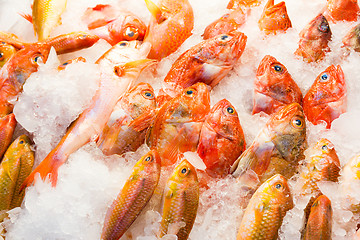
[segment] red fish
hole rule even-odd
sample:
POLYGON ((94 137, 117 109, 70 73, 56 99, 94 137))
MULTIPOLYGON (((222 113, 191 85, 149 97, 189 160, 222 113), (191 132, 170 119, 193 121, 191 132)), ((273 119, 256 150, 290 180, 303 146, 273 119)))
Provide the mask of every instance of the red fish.
POLYGON ((335 67, 334 65, 330 65, 324 72, 320 73, 313 84, 308 91, 303 100, 303 105, 305 114, 308 120, 314 124, 318 124, 325 121, 327 129, 331 127, 331 122, 335 119, 339 117, 342 113, 346 112, 347 104, 347 95, 345 79, 344 74, 340 66, 335 67))
POLYGON ((227 6, 228 9, 236 9, 242 7, 251 7, 260 5, 260 4, 262 0, 230 0, 230 1, 227 6))
POLYGON ((330 51, 330 48, 328 47, 328 43, 331 39, 332 34, 327 20, 322 14, 320 14, 315 18, 301 31, 299 35, 300 36, 299 47, 294 53, 304 58, 302 59, 307 62, 316 62, 323 59, 325 57, 325 53, 330 51))
POLYGON ((224 177, 229 174, 230 168, 233 163, 241 154, 245 150, 246 146, 245 138, 243 132, 237 113, 235 109, 228 100, 224 99, 213 106, 210 112, 206 118, 201 130, 199 142, 197 149, 198 154, 203 160, 206 166, 206 172, 213 177, 224 177))
POLYGON ((113 45, 121 41, 143 40, 146 32, 146 26, 141 19, 134 14, 128 11, 123 10, 111 5, 105 5, 99 4, 92 8, 88 8, 83 15, 82 20, 88 25, 88 29, 94 34, 103 39, 104 39, 112 45, 113 45))
POLYGON ((178 49, 181 45, 191 34, 194 24, 194 17, 192 8, 188 0, 161 0, 158 6, 154 4, 151 0, 145 0, 147 6, 153 17, 150 21, 145 37, 144 41, 152 44, 152 48, 148 57, 150 58, 159 60, 169 55, 178 49))
POLYGON ((59 64, 58 69, 59 71, 63 70, 70 64, 78 62, 86 62, 86 59, 82 57, 76 57, 78 58, 68 60, 60 65, 59 64))
POLYGON ((50 47, 49 45, 41 43, 34 43, 20 50, 1 68, 0 73, 0 117, 5 116, 13 111, 13 103, 8 102, 16 97, 22 90, 23 85, 27 79, 32 73, 37 71, 39 62, 43 63, 46 62, 49 53, 50 47))
POLYGON ((256 74, 256 78, 254 82, 254 95, 253 114, 255 114, 262 111, 270 115, 271 114, 278 111, 281 108, 291 103, 296 102, 301 104, 302 100, 302 94, 300 89, 291 76, 284 65, 279 62, 273 57, 267 54, 260 63, 256 74))
POLYGON ((186 89, 180 95, 167 102, 160 108, 154 121, 148 130, 146 142, 149 147, 158 151, 162 159, 162 166, 170 165, 175 163, 181 153, 188 151, 195 151, 198 144, 200 131, 206 115, 210 110, 210 102, 209 91, 206 85, 202 83, 198 83, 186 89))
POLYGON ((208 39, 217 36, 217 35, 229 33, 237 30, 245 23, 246 19, 250 12, 250 10, 246 11, 240 8, 238 8, 224 15, 220 18, 216 20, 206 27, 203 34, 203 39, 208 39))
POLYGON ((342 41, 343 43, 343 47, 345 47, 347 49, 352 49, 356 52, 360 52, 360 24, 357 24, 356 26, 349 31, 343 39, 342 41))
POLYGON ((0 69, 14 54, 15 56, 16 51, 17 51, 15 47, 11 45, 4 42, 0 42, 0 69))
POLYGON ((183 89, 188 87, 198 82, 202 82, 208 85, 212 88, 217 84, 225 77, 237 62, 244 50, 246 44, 247 38, 242 32, 233 32, 232 33, 220 35, 203 41, 183 53, 174 63, 164 80, 165 84, 164 89, 165 93, 173 97, 183 91, 183 89))
POLYGON ((0 119, 0 159, 2 158, 4 154, 11 142, 15 128, 17 123, 15 119, 15 115, 12 113, 0 119))
POLYGON ((258 23, 260 30, 265 32, 267 34, 271 34, 271 33, 275 34, 278 32, 286 31, 287 29, 292 27, 292 25, 286 9, 285 2, 281 2, 275 5, 274 4, 274 0, 269 0, 266 5, 258 23))
POLYGON ((360 11, 357 1, 358 0, 327 0, 327 4, 324 10, 324 16, 328 19, 334 21, 332 22, 341 21, 357 21, 360 11))
POLYGON ((135 151, 144 143, 146 131, 155 116, 156 101, 153 89, 148 83, 139 83, 131 89, 120 99, 116 105, 104 130, 97 143, 105 155, 120 154, 130 151, 135 151))

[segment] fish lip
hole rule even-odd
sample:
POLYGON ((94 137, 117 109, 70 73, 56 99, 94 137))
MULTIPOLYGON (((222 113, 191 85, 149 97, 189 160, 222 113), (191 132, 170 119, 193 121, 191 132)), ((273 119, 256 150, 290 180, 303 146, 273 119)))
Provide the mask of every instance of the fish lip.
POLYGON ((233 37, 230 41, 232 42, 230 42, 231 48, 230 46, 231 52, 234 56, 235 59, 239 59, 243 52, 246 46, 247 41, 247 37, 244 33, 240 32, 232 32, 228 34, 233 37))
POLYGON ((264 9, 264 13, 267 17, 268 16, 277 12, 282 11, 286 11, 286 6, 284 1, 281 2, 275 5, 270 5, 265 7, 267 8, 264 9))

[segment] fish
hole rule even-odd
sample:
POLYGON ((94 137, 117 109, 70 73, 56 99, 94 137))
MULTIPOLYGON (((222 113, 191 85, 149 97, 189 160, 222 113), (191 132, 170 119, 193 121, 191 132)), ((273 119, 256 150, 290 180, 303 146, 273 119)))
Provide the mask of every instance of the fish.
POLYGON ((262 0, 230 0, 227 6, 227 9, 235 9, 247 7, 252 7, 257 6, 261 4, 262 0))
POLYGON ((300 37, 298 50, 296 50, 294 54, 302 57, 305 62, 317 62, 323 59, 326 53, 330 51, 328 43, 331 39, 332 33, 329 25, 327 19, 321 13, 311 21, 299 34, 300 37))
POLYGON ((31 147, 31 140, 25 135, 21 135, 10 145, 5 154, 0 166, 0 210, 9 210, 16 207, 20 206, 24 197, 25 192, 24 190, 20 191, 20 187, 23 181, 30 173, 32 169, 34 162, 34 153, 31 147))
POLYGON ((159 152, 162 162, 162 166, 166 166, 174 164, 182 153, 189 151, 196 151, 199 140, 200 131, 206 116, 210 109, 210 95, 207 86, 203 83, 198 83, 185 89, 181 94, 164 104, 158 111, 154 120, 148 129, 146 135, 146 144, 151 149, 155 149, 159 152))
POLYGON ((27 43, 19 38, 19 37, 12 33, 0 31, 0 42, 2 42, 6 44, 11 45, 17 50, 21 49, 28 45, 28 43, 27 43))
POLYGON ((228 34, 224 34, 205 40, 186 51, 175 61, 165 78, 163 90, 167 95, 174 97, 188 87, 198 82, 203 82, 212 88, 220 82, 230 71, 240 58, 246 46, 247 37, 244 33, 238 32, 233 32, 228 34))
POLYGON ((254 88, 253 109, 252 114, 263 112, 269 115, 273 114, 283 107, 291 103, 296 102, 302 105, 302 94, 300 89, 289 73, 285 66, 279 62, 273 57, 267 54, 261 61, 257 70, 256 74, 256 78, 254 82, 254 88))
POLYGON ((142 41, 145 35, 147 27, 143 21, 133 13, 116 7, 112 5, 104 4, 99 4, 92 8, 87 8, 87 9, 82 17, 82 21, 87 24, 88 28, 92 33, 101 38, 107 41, 109 44, 114 45, 119 42, 124 41, 128 41, 137 40, 142 41))
POLYGON ((265 5, 264 10, 258 22, 258 27, 259 25, 260 30, 267 34, 275 34, 279 32, 283 32, 292 27, 291 21, 287 13, 285 2, 281 2, 275 5, 274 4, 274 0, 268 0, 267 4, 265 5))
POLYGON ((334 22, 341 21, 357 21, 360 11, 357 1, 358 0, 327 0, 327 3, 324 9, 323 8, 323 13, 326 18, 334 22))
POLYGON ((301 106, 297 103, 293 103, 284 107, 272 115, 258 135, 256 137, 250 147, 245 150, 237 160, 236 160, 231 168, 231 174, 241 182, 249 176, 254 175, 258 177, 259 183, 263 183, 267 179, 272 176, 279 173, 288 179, 294 175, 298 167, 298 162, 304 158, 303 152, 306 147, 306 128, 305 117, 301 106))
POLYGON ((360 154, 358 153, 357 153, 349 160, 347 162, 344 167, 343 166, 341 177, 342 175, 342 182, 339 194, 343 195, 347 202, 347 208, 354 213, 357 214, 360 212, 360 203, 357 189, 359 189, 360 183, 360 154))
POLYGON ((145 141, 146 130, 150 125, 155 116, 156 104, 156 100, 153 88, 147 83, 139 83, 127 92, 124 95, 118 102, 112 112, 110 118, 97 143, 99 147, 105 155, 109 155, 116 154, 120 155, 123 153, 130 151, 136 151, 145 141))
POLYGON ((70 154, 71 154, 90 141, 96 141, 107 123, 112 111, 120 97, 126 92, 131 85, 137 78, 142 70, 149 65, 154 63, 154 60, 144 59, 151 47, 149 44, 142 44, 138 41, 132 41, 130 42, 122 42, 116 45, 108 51, 96 61, 101 70, 99 81, 99 86, 88 108, 84 110, 76 120, 71 124, 66 133, 57 145, 34 170, 24 182, 22 187, 30 186, 35 181, 35 175, 40 174, 41 179, 45 179, 49 175, 49 181, 54 188, 57 182, 58 168, 67 161, 70 154))
POLYGON ((0 68, 13 56, 14 56, 17 51, 17 49, 13 46, 4 42, 0 42, 0 68))
POLYGON ((351 49, 355 51, 356 52, 360 52, 360 24, 358 24, 349 31, 342 40, 343 46, 341 46, 349 50, 351 49))
POLYGON ((304 236, 303 240, 324 239, 331 239, 332 229, 332 210, 331 201, 324 195, 320 195, 315 201, 312 205, 304 236))
POLYGON ((248 240, 252 239, 261 240, 277 239, 278 235, 278 230, 282 223, 284 217, 287 211, 293 208, 294 205, 292 195, 287 182, 286 178, 279 174, 277 174, 266 180, 260 187, 259 187, 251 198, 249 203, 243 215, 237 235, 237 240, 248 240))
POLYGON ((202 36, 204 40, 214 37, 221 34, 225 34, 233 31, 237 31, 246 21, 247 17, 250 13, 250 10, 244 10, 240 8, 239 8, 225 14, 220 18, 216 20, 210 24, 206 27, 202 36))
POLYGON ((17 124, 17 122, 13 113, 12 113, 0 118, 0 158, 2 159, 3 156, 5 152, 8 148, 11 142, 15 128, 17 124))
POLYGON ((187 38, 191 36, 191 32, 194 26, 194 17, 193 10, 188 0, 179 0, 175 1, 171 0, 159 0, 158 6, 150 0, 145 0, 146 5, 152 16, 144 38, 144 42, 149 42, 153 46, 148 56, 148 58, 160 60, 166 57, 177 50, 187 38))
POLYGON ((222 99, 211 108, 211 110, 207 116, 201 129, 199 141, 197 148, 197 152, 206 166, 205 172, 212 177, 220 177, 222 178, 228 175, 230 171, 230 167, 246 148, 246 143, 245 138, 238 115, 233 105, 226 99, 222 99))
POLYGON ((347 95, 346 84, 344 74, 342 70, 340 65, 335 66, 331 65, 324 71, 319 74, 310 88, 304 97, 303 102, 304 111, 306 116, 309 121, 315 125, 321 123, 325 123, 327 129, 331 128, 331 124, 333 120, 339 117, 342 113, 346 112, 347 104, 347 95))
POLYGON ((65 11, 66 7, 67 0, 34 0, 32 10, 32 20, 35 32, 37 36, 39 41, 41 41, 49 37, 51 33, 56 26, 60 25, 61 21, 61 14, 65 11))
POLYGON ((40 43, 34 43, 18 51, 0 70, 0 117, 4 117, 13 111, 13 103, 10 101, 17 97, 17 96, 22 90, 23 85, 27 79, 32 73, 37 71, 39 63, 45 63, 47 59, 50 50, 50 46, 46 44, 40 43))
POLYGON ((166 234, 176 234, 178 240, 186 240, 191 232, 197 213, 199 202, 199 184, 195 168, 185 159, 176 166, 168 180, 167 180, 163 195, 162 218, 158 235, 159 239, 166 234))
POLYGON ((140 159, 133 168, 130 176, 116 198, 108 209, 105 218, 101 236, 101 240, 108 240, 112 239, 116 240, 121 238, 121 237, 137 218, 152 196, 158 184, 161 168, 161 161, 157 151, 150 151, 142 157, 140 159))
POLYGON ((80 62, 86 62, 86 59, 82 57, 78 57, 73 59, 68 60, 63 63, 59 65, 57 69, 60 71, 65 69, 69 64, 80 62))

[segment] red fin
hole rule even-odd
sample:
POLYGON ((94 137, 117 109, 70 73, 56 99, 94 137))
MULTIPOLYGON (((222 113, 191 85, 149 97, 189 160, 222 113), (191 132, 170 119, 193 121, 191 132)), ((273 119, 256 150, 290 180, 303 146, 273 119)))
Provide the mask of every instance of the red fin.
POLYGON ((53 187, 55 187, 57 183, 58 169, 66 160, 66 158, 62 156, 58 156, 56 153, 55 148, 33 171, 25 180, 22 185, 20 189, 21 192, 24 188, 29 186, 33 184, 35 180, 35 176, 39 173, 42 180, 44 180, 48 177, 53 187))
POLYGON ((184 130, 184 128, 183 128, 179 130, 177 135, 165 146, 167 147, 157 151, 161 152, 162 166, 166 166, 174 164, 178 159, 180 155, 180 146, 185 140, 181 138, 185 138, 184 137, 182 134, 184 130))
POLYGON ((19 15, 31 23, 33 23, 32 15, 24 13, 18 13, 19 15))
POLYGON ((141 115, 132 121, 129 125, 130 128, 131 126, 134 130, 139 132, 146 129, 150 126, 152 122, 155 118, 156 114, 155 115, 155 110, 151 111, 149 111, 141 115))

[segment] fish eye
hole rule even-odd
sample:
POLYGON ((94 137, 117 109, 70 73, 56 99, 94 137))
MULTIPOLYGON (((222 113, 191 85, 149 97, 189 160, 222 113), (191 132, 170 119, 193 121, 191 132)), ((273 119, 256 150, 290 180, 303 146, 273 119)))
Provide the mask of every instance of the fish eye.
POLYGON ((119 43, 119 46, 128 46, 129 43, 127 41, 123 41, 119 43))
POLYGON ((149 162, 153 159, 151 155, 147 156, 144 160, 145 162, 149 162))
POLYGON ((325 144, 321 147, 323 151, 327 151, 328 150, 328 146, 325 144))
POLYGON ((325 33, 329 31, 329 26, 327 22, 322 22, 319 27, 319 29, 320 31, 325 33))
POLYGON ((292 121, 292 126, 299 129, 303 128, 304 124, 303 126, 303 122, 302 120, 298 118, 294 118, 292 121))
POLYGON ((190 170, 188 167, 185 167, 181 168, 180 172, 180 176, 183 177, 185 177, 187 175, 189 175, 187 174, 191 171, 190 170))
POLYGON ((131 27, 127 27, 124 34, 124 38, 127 40, 133 40, 137 39, 139 35, 138 30, 137 28, 131 27))
POLYGON ((151 99, 155 98, 154 97, 154 95, 151 91, 147 90, 143 92, 143 94, 146 98, 151 99))
POLYGON ((189 89, 185 91, 185 94, 188 96, 192 96, 196 91, 193 89, 189 89))
POLYGON ((0 60, 3 60, 4 58, 4 53, 2 52, 0 52, 0 60))
POLYGON ((24 142, 22 139, 19 143, 19 144, 23 144, 24 142))
POLYGON ((281 189, 283 187, 281 183, 277 183, 275 186, 276 189, 281 189))
POLYGON ((326 73, 323 73, 320 77, 320 82, 325 82, 329 80, 329 74, 325 72, 326 73))
POLYGON ((220 40, 225 41, 229 39, 229 35, 225 34, 223 36, 222 34, 219 38, 220 40))
POLYGON ((235 110, 231 107, 227 107, 226 111, 230 114, 234 114, 235 112, 235 110))
POLYGON ((273 66, 273 70, 278 73, 282 73, 283 71, 283 67, 281 65, 277 64, 276 64, 274 65, 273 66))
POLYGON ((41 55, 36 55, 32 58, 32 62, 35 64, 43 63, 43 59, 41 55))

